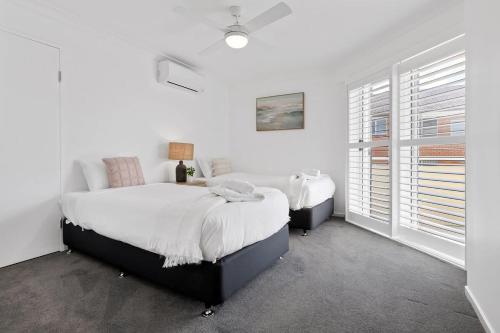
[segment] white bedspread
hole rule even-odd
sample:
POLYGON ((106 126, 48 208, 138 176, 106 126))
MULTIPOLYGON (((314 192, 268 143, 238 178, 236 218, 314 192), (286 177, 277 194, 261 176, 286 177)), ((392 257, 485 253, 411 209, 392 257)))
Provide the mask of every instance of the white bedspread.
POLYGON ((319 204, 332 197, 335 191, 335 185, 331 177, 325 174, 320 175, 317 179, 312 179, 304 182, 301 189, 294 188, 290 183, 290 176, 275 176, 238 172, 211 177, 208 181, 209 186, 217 185, 228 179, 237 179, 250 182, 256 186, 264 186, 278 189, 287 195, 290 203, 290 209, 296 210, 304 208, 310 208, 319 204))
POLYGON ((228 203, 222 198, 209 193, 207 188, 164 183, 85 192, 65 193, 61 202, 62 211, 69 221, 84 228, 93 230, 99 234, 162 255, 166 257, 165 266, 171 266, 188 262, 213 261, 272 235, 288 222, 288 203, 285 195, 273 188, 257 188, 256 192, 264 194, 264 200, 257 202, 240 202, 228 203))

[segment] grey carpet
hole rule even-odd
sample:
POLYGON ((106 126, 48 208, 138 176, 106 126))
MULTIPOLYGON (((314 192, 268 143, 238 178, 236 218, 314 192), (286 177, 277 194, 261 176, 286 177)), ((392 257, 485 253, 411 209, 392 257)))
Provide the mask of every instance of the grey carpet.
POLYGON ((203 304, 181 296, 132 276, 120 280, 116 269, 84 255, 57 253, 0 269, 0 332, 274 332, 483 332, 477 317, 464 295, 465 272, 457 268, 414 250, 339 220, 334 220, 323 224, 308 237, 301 237, 299 230, 290 232, 290 253, 219 307, 215 316, 204 319, 198 315, 203 309, 203 304))

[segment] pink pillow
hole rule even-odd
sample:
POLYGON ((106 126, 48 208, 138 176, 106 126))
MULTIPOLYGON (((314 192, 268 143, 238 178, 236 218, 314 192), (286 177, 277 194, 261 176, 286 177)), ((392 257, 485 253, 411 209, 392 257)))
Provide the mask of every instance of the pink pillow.
POLYGON ((112 158, 104 158, 102 159, 106 167, 106 170, 110 187, 113 188, 131 186, 144 185, 145 183, 140 163, 138 157, 116 157, 112 158))

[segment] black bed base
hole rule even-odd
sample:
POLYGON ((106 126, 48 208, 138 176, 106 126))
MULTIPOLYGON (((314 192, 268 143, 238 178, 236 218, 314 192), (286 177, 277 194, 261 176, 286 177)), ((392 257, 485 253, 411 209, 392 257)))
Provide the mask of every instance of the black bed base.
POLYGON ((329 219, 333 215, 334 207, 334 197, 328 199, 322 203, 315 206, 311 208, 303 208, 299 210, 290 210, 289 214, 290 218, 289 226, 292 228, 299 228, 304 230, 304 235, 307 235, 307 231, 315 228, 325 221, 329 219))
POLYGON ((222 258, 215 263, 205 262, 166 268, 162 267, 164 259, 157 254, 102 236, 91 230, 84 230, 80 227, 63 222, 63 241, 70 249, 83 252, 113 265, 125 272, 133 274, 167 287, 182 294, 189 296, 204 302, 207 308, 222 303, 260 273, 269 267, 289 249, 288 237, 289 233, 287 225, 270 237, 222 258))

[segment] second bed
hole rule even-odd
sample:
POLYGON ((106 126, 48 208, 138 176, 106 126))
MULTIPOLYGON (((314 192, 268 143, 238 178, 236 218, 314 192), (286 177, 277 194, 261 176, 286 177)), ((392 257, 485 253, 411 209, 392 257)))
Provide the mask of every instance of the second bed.
POLYGON ((289 178, 294 176, 276 176, 239 172, 229 173, 212 177, 207 180, 207 185, 212 186, 220 184, 229 179, 235 179, 249 182, 257 186, 263 186, 278 189, 286 195, 289 201, 290 227, 303 229, 303 235, 306 236, 308 231, 313 229, 323 222, 327 220, 333 215, 334 207, 334 202, 335 184, 330 176, 324 174, 304 181, 298 184, 293 184, 294 180, 289 178))

